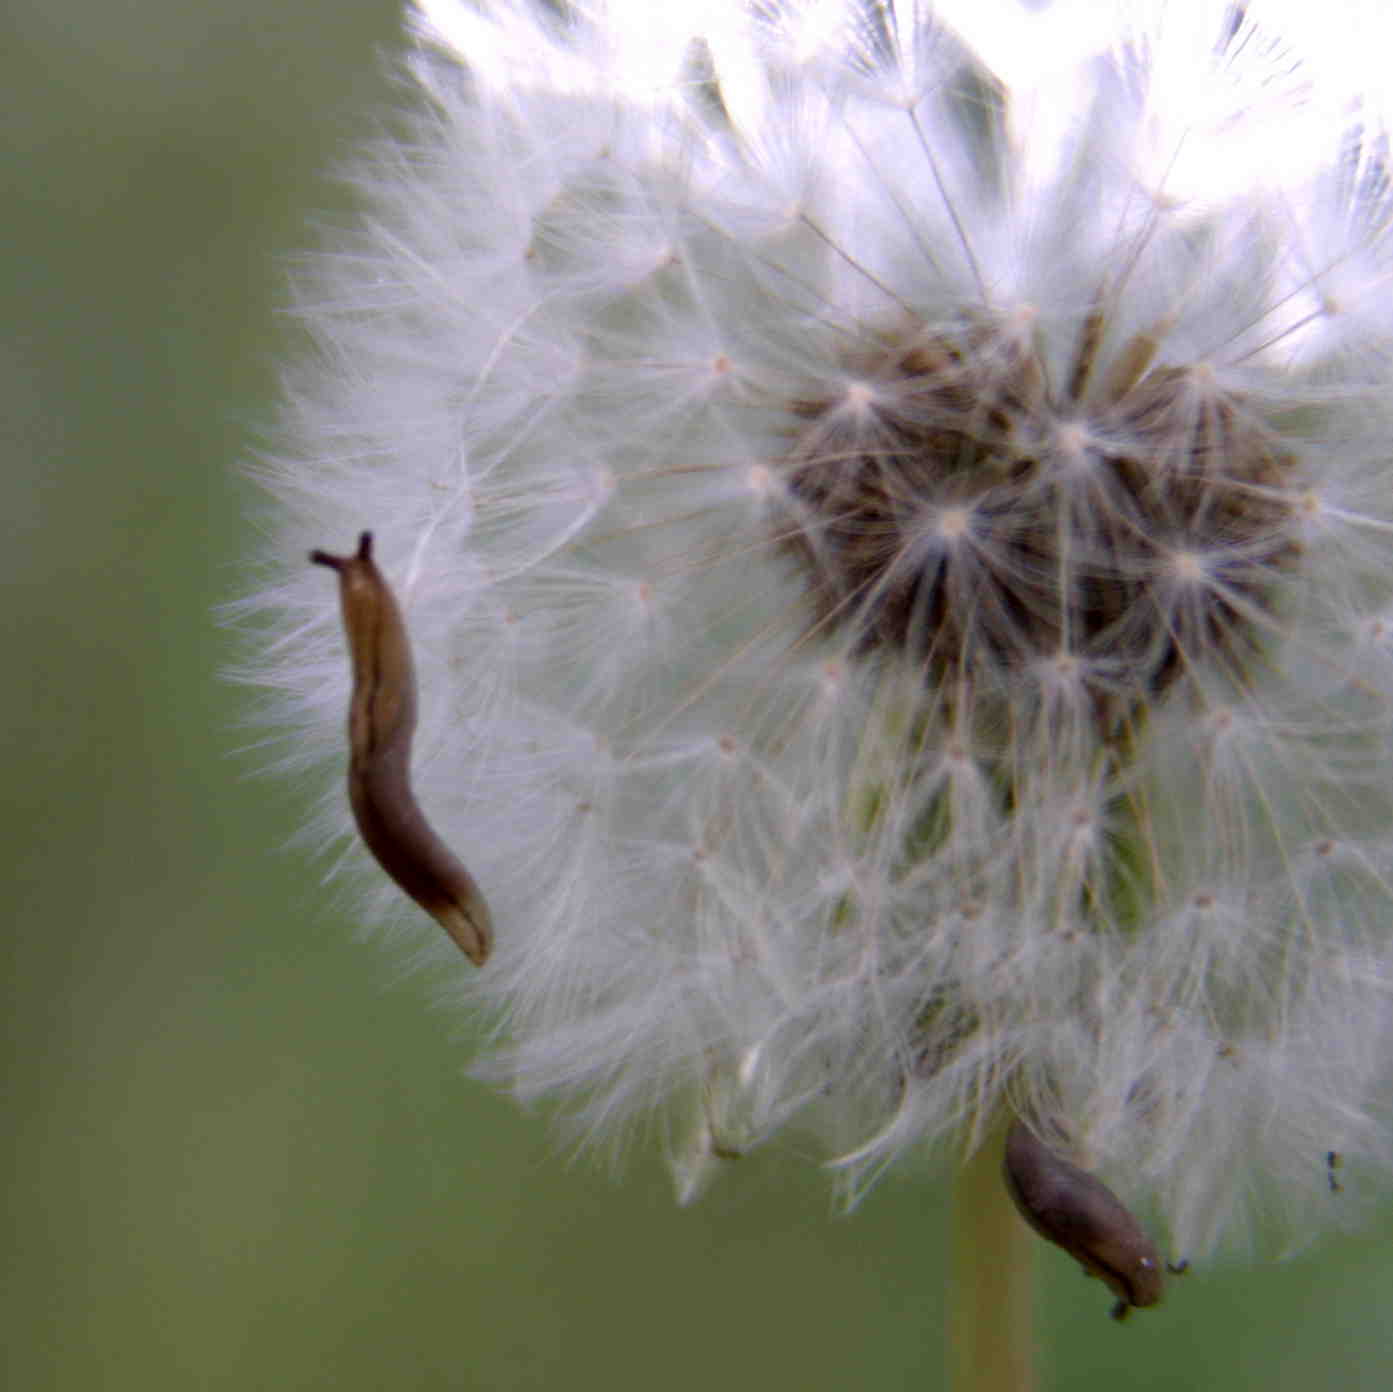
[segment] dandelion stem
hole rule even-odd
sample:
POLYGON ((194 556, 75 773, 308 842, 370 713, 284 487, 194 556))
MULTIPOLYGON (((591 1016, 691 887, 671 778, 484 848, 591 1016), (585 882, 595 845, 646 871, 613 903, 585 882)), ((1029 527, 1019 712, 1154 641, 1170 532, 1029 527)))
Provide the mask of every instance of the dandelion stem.
POLYGON ((954 1185, 951 1248, 945 1306, 948 1317, 948 1385, 952 1392, 1031 1392, 1035 1386, 1033 1324, 1035 1239, 1014 1209, 1001 1175, 1004 1126, 998 1126, 960 1172, 954 1185))

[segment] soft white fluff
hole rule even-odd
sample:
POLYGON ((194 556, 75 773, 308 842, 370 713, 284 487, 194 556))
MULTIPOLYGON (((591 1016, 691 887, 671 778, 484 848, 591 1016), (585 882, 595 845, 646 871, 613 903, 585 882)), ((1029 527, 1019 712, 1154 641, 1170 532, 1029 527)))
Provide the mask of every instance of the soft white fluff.
MULTIPOLYGON (((263 675, 325 784, 340 762, 348 684, 332 589, 302 558, 371 528, 414 635, 423 693, 417 776, 421 800, 484 887, 497 922, 497 956, 461 990, 496 1013, 502 1043, 487 1068, 524 1098, 563 1097, 589 1137, 607 1143, 646 1116, 667 1126, 684 1197, 731 1157, 794 1125, 822 1136, 851 1192, 901 1157, 975 1134, 1006 1104, 1066 1128, 1080 1157, 1156 1203, 1178 1252, 1210 1247, 1264 1195, 1306 1218, 1327 1209, 1325 1152, 1382 1157, 1393 939, 1393 383, 1387 138, 1375 94, 1330 45, 1341 25, 1255 4, 1054 5, 598 0, 566 8, 427 0, 416 14, 411 131, 364 160, 362 223, 299 276, 299 308, 319 350, 288 374, 285 451, 265 469, 279 502, 280 586, 262 598, 277 627, 263 675), (1082 577, 1115 563, 1116 502, 1099 460, 1188 450, 1214 419, 1284 451, 1284 474, 1242 486, 1281 508, 1290 548, 1277 558, 1245 521, 1209 526, 1202 545, 1151 537, 1114 578, 1147 598, 1111 635, 1041 645, 1031 625, 1058 585, 969 498, 912 496, 885 569, 940 566, 963 644, 997 644, 970 683, 928 658, 869 652, 856 639, 880 581, 828 616, 810 602, 807 568, 783 541, 798 527, 816 557, 828 522, 790 482, 797 451, 864 469, 883 456, 886 413, 956 430, 961 419, 867 362, 904 328, 969 344, 960 365, 987 401, 1032 358, 1044 380, 1026 414, 1043 516, 1070 521, 1049 566, 1082 577), (1166 423, 1144 427, 1126 411, 1127 390, 1170 381, 1166 423), (1101 692, 1129 712, 1123 751, 1106 757, 1092 713, 1101 692), (1101 337, 1090 387, 1064 391, 1090 321, 1101 337), (1203 625, 1221 609, 1253 642, 1210 650, 1203 625), (1137 667, 1178 652, 1180 675, 1139 685, 1137 667), (1012 599, 1009 615, 986 613, 993 575, 1012 599)), ((1347 45, 1372 46, 1376 12, 1354 6, 1347 45)), ((335 788, 323 828, 349 826, 335 788)), ((383 890, 371 913, 408 917, 383 890)))

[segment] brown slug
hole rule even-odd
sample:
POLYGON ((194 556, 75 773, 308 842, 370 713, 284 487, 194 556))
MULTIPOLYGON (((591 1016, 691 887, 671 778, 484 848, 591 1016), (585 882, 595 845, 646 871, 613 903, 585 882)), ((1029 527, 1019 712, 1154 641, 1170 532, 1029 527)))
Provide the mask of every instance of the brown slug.
POLYGON ((1021 1120, 1013 1121, 1006 1140, 1004 1171, 1007 1187, 1023 1219, 1042 1236, 1059 1246, 1081 1263, 1086 1274, 1100 1277, 1118 1298, 1111 1315, 1121 1321, 1131 1308, 1152 1307, 1162 1299, 1164 1284, 1162 1261, 1149 1236, 1128 1209, 1099 1179, 1069 1162, 1045 1146, 1021 1120))
POLYGON ((431 828, 415 800, 410 781, 410 753, 416 721, 416 685, 408 635, 399 605, 372 558, 372 534, 364 531, 354 555, 337 556, 315 549, 310 559, 338 573, 343 624, 351 655, 353 686, 348 723, 350 757, 348 781, 350 803, 361 838, 389 876, 443 928, 471 961, 482 966, 492 945, 491 916, 481 891, 468 871, 431 828))

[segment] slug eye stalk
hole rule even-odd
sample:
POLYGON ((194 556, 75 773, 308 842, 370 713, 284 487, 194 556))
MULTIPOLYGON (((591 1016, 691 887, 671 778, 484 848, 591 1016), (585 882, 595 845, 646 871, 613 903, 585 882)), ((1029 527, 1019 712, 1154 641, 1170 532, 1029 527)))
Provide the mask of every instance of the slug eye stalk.
POLYGON ((1148 1235, 1128 1209, 1100 1180, 1051 1151, 1018 1119, 1008 1132, 1003 1176, 1021 1217, 1036 1231, 1078 1260, 1087 1274, 1101 1278, 1118 1299, 1111 1313, 1114 1319, 1123 1320, 1131 1308, 1145 1308, 1161 1302, 1164 1282, 1161 1258, 1148 1235))
POLYGON ((341 557, 315 549, 309 558, 338 574, 343 623, 352 662, 353 684, 348 723, 350 758, 348 780, 350 802, 359 834, 382 868, 421 908, 431 915, 476 966, 485 963, 492 945, 492 919, 480 889, 469 872, 432 829, 415 800, 410 781, 410 753, 416 721, 416 685, 408 635, 399 605, 372 558, 372 533, 364 531, 355 554, 341 557))

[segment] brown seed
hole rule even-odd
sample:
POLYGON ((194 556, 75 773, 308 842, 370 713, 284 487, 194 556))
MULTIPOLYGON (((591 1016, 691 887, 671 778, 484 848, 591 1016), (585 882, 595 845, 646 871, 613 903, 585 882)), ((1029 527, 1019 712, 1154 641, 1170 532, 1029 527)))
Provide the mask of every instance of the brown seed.
POLYGON ((1014 1121, 1006 1141, 1004 1176, 1010 1193, 1020 1213, 1033 1229, 1078 1260, 1087 1274, 1100 1277, 1119 1299, 1112 1316, 1121 1320, 1132 1307, 1145 1308, 1161 1301, 1164 1284, 1162 1263, 1154 1244, 1133 1215, 1099 1179, 1060 1157, 1041 1142, 1022 1121, 1014 1121))
POLYGON ((386 873, 422 908, 435 918, 471 961, 482 966, 493 943, 491 917, 481 892, 469 872, 430 827, 415 799, 410 782, 410 754, 416 719, 416 686, 408 636, 400 608, 372 558, 372 535, 363 531, 356 554, 342 558, 316 549, 310 559, 338 572, 343 623, 352 661, 353 686, 348 725, 350 760, 348 779, 350 802, 361 837, 386 873))

